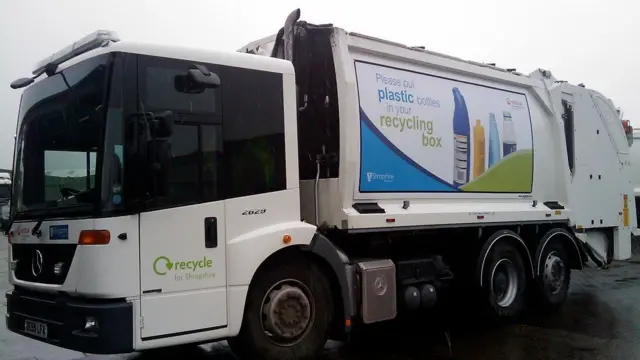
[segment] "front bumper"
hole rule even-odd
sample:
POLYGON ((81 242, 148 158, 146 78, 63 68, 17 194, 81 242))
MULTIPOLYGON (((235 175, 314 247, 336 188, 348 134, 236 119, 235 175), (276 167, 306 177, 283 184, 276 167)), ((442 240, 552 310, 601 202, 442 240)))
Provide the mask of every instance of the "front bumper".
POLYGON ((6 326, 12 332, 57 346, 76 351, 94 354, 117 354, 133 352, 134 344, 134 330, 133 304, 122 300, 81 300, 68 297, 58 296, 16 289, 6 293, 7 305, 6 326), (88 330, 84 330, 88 318, 95 320, 96 326, 88 330))

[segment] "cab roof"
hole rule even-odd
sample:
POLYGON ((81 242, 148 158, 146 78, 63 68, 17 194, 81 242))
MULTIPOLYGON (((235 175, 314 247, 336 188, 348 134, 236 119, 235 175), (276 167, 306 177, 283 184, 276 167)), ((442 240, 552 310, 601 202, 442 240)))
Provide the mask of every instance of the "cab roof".
MULTIPOLYGON (((294 69, 291 62, 281 59, 266 57, 258 57, 239 52, 187 47, 178 45, 167 45, 129 41, 121 41, 115 32, 104 30, 98 30, 45 58, 38 62, 33 72, 35 76, 31 81, 44 73, 50 74, 59 72, 84 60, 110 52, 120 52, 176 59, 244 68, 293 75, 294 69)), ((24 79, 19 79, 15 88, 24 87, 30 82, 19 81, 24 79)))

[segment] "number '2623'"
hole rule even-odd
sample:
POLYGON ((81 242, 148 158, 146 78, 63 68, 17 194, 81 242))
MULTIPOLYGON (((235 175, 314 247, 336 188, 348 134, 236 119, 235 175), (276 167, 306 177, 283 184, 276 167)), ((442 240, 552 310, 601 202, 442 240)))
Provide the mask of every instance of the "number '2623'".
POLYGON ((266 213, 266 209, 249 209, 251 210, 246 210, 242 212, 242 215, 258 215, 266 213))

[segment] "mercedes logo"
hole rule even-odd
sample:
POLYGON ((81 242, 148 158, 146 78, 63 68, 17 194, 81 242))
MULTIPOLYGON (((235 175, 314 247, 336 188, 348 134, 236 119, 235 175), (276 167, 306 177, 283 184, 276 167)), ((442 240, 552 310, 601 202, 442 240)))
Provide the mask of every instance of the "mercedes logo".
POLYGON ((43 257, 42 253, 38 250, 36 250, 36 252, 33 257, 31 267, 32 273, 34 276, 38 276, 42 273, 43 267, 43 257))
POLYGON ((386 279, 384 277, 380 276, 375 279, 374 283, 374 287, 377 294, 378 295, 384 295, 387 289, 386 279))

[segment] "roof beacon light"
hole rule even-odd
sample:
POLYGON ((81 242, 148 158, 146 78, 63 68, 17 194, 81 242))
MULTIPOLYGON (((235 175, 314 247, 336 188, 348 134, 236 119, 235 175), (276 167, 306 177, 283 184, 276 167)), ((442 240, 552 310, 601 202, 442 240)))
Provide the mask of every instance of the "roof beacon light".
POLYGON ((13 89, 19 89, 30 85, 40 76, 45 72, 49 77, 55 74, 59 65, 73 58, 97 48, 105 46, 110 43, 120 41, 116 32, 107 30, 97 30, 46 58, 37 63, 32 77, 23 77, 14 81, 9 85, 13 89))
POLYGON ((53 54, 37 63, 35 69, 32 73, 33 75, 38 76, 45 72, 49 67, 54 67, 82 54, 97 48, 105 46, 112 42, 118 42, 120 40, 116 32, 108 30, 97 30, 53 54))

